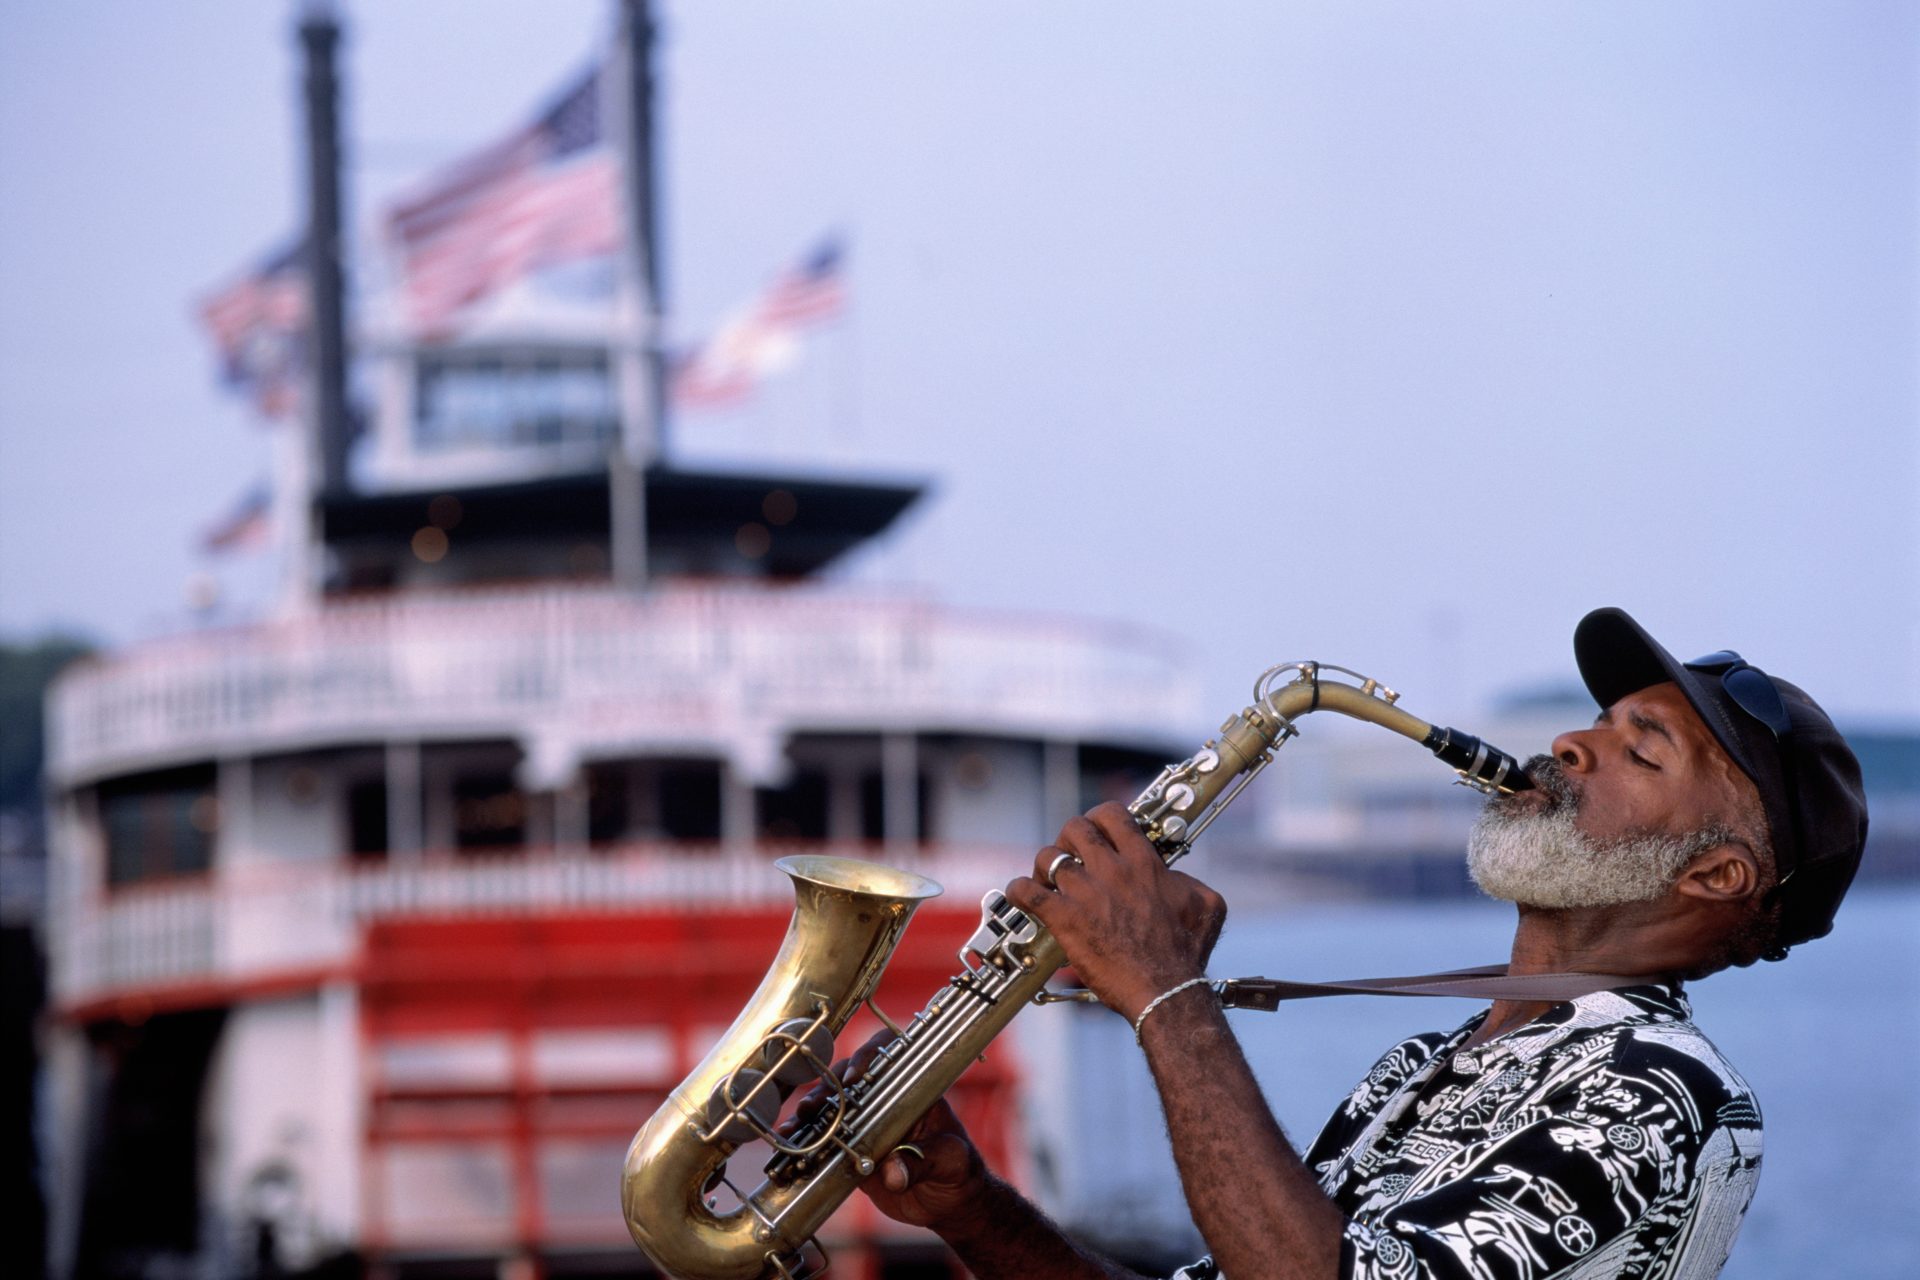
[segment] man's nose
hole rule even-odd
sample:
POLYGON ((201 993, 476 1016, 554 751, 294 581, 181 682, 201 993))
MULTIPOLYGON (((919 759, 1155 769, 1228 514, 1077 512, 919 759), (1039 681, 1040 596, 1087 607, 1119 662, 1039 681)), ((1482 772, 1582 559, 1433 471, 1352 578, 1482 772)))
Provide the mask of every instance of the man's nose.
POLYGON ((1576 730, 1560 734, 1551 743, 1552 753, 1562 766, 1563 771, 1570 773, 1583 772, 1592 768, 1596 757, 1588 738, 1591 730, 1576 730))

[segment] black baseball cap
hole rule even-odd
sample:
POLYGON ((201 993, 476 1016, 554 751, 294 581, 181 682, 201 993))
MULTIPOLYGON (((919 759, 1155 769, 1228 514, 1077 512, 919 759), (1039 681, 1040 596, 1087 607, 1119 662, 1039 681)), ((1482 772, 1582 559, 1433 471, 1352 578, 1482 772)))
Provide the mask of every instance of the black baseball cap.
POLYGON ((1868 820, 1858 761, 1824 711, 1799 687, 1761 671, 1727 649, 1687 663, 1679 662, 1623 610, 1603 607, 1586 615, 1575 628, 1575 659, 1588 689, 1603 708, 1647 687, 1670 681, 1677 685, 1733 762, 1756 786, 1767 818, 1779 880, 1774 892, 1782 908, 1778 944, 1782 948, 1826 935, 1863 856, 1868 820))

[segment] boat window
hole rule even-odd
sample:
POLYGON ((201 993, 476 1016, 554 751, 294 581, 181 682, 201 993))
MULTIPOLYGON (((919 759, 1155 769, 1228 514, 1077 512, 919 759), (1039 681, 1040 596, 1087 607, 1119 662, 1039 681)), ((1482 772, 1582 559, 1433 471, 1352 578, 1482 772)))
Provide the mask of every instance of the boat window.
POLYGON ((347 789, 349 852, 358 857, 385 857, 389 847, 387 786, 384 779, 366 779, 354 783, 347 789))
POLYGON ((573 351, 437 352, 423 354, 418 358, 413 431, 415 446, 424 451, 480 447, 534 446, 613 439, 617 429, 617 406, 606 353, 598 350, 573 351))
POLYGON ((662 835, 671 840, 704 841, 718 840, 721 834, 721 765, 719 761, 664 761, 659 768, 659 823, 662 835))
POLYGON ((526 832, 526 798, 518 788, 510 771, 458 774, 454 781, 455 846, 461 849, 493 849, 518 847, 524 844, 526 832))
POLYGON ((825 772, 799 768, 785 786, 777 788, 759 788, 756 792, 758 833, 761 838, 774 841, 801 840, 825 840, 829 834, 829 782, 825 772))
POLYGON ((118 886, 171 876, 202 873, 210 868, 219 819, 212 764, 112 780, 100 787, 100 811, 106 846, 108 884, 118 886))

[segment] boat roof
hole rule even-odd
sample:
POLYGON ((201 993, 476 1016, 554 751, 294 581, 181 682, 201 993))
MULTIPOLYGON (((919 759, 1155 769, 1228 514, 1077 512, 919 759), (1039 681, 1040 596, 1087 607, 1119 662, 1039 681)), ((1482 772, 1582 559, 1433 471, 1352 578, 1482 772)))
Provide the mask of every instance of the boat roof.
MULTIPOLYGON (((814 477, 798 472, 694 470, 662 463, 645 470, 645 507, 649 570, 656 573, 796 579, 814 575, 857 546, 881 534, 928 490, 923 482, 814 477), (749 524, 763 530, 743 550, 741 532, 749 524)), ((464 546, 510 547, 517 544, 590 542, 604 546, 610 535, 610 484, 606 469, 511 482, 325 496, 318 503, 325 541, 359 580, 409 559, 414 535, 429 524, 443 527, 464 546)))

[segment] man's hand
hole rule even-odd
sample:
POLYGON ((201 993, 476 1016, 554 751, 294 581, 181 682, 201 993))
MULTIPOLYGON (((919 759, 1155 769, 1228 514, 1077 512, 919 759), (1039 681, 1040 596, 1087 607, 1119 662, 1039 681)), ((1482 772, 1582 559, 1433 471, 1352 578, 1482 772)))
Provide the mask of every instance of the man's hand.
POLYGON ((933 1228, 944 1235, 967 1235, 984 1207, 987 1171, 983 1160, 949 1104, 942 1098, 916 1123, 899 1146, 880 1163, 875 1173, 863 1182, 860 1188, 882 1214, 900 1222, 933 1228), (910 1145, 922 1154, 901 1149, 910 1145))
MULTIPOLYGON (((945 1235, 966 1233, 973 1217, 983 1212, 988 1175, 985 1163, 949 1104, 942 1098, 920 1117, 895 1149, 878 1162, 875 1172, 861 1183, 861 1190, 885 1216, 910 1225, 929 1227, 945 1235)), ((849 1083, 863 1075, 883 1047, 895 1038, 892 1033, 882 1028, 849 1058, 833 1063, 834 1076, 849 1083)), ((818 1084, 799 1101, 794 1116, 779 1127, 785 1137, 825 1106, 829 1092, 818 1084)))
POLYGON ((1133 1022, 1153 999, 1182 981, 1201 976, 1226 918, 1226 903, 1217 892, 1194 878, 1168 868, 1122 804, 1108 802, 1065 824, 1055 845, 1042 849, 1035 860, 1035 875, 1014 880, 1005 891, 1010 901, 1039 920, 1059 940, 1078 977, 1109 1007, 1133 1022))

